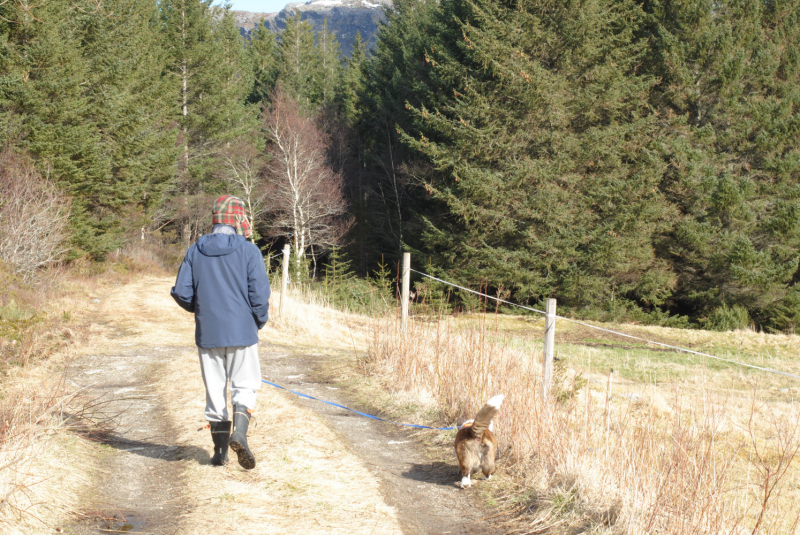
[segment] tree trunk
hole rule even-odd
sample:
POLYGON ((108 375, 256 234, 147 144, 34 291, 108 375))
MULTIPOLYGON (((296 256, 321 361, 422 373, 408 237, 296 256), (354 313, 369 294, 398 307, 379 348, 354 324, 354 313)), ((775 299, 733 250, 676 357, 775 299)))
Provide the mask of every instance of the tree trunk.
POLYGON ((189 164, 188 133, 188 128, 186 124, 186 118, 188 114, 188 70, 187 61, 185 56, 186 36, 186 19, 185 8, 181 10, 182 22, 182 44, 184 48, 184 55, 181 66, 182 94, 182 115, 184 119, 183 131, 184 139, 183 156, 184 168, 184 172, 188 174, 189 164))

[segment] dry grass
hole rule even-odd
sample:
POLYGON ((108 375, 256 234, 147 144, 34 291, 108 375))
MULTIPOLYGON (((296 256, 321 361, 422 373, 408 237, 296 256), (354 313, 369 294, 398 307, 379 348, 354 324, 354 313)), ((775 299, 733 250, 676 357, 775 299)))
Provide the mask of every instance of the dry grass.
MULTIPOLYGON (((518 519, 508 527, 516 533, 796 533, 800 514, 799 411, 791 383, 600 337, 560 322, 557 331, 557 353, 560 358, 554 402, 542 404, 539 361, 541 321, 522 318, 465 317, 412 322, 404 337, 393 320, 365 318, 332 310, 321 299, 302 294, 289 297, 283 319, 277 313, 280 296, 274 295, 272 319, 262 332, 262 344, 274 343, 287 351, 335 350, 348 356, 363 369, 392 392, 396 412, 429 418, 430 423, 450 423, 459 415, 472 415, 489 396, 501 392, 508 396, 497 423, 503 454, 504 472, 498 482, 477 486, 478 492, 491 491, 518 519), (616 369, 609 389, 608 368, 616 369)), ((246 472, 233 465, 218 470, 195 460, 182 461, 188 509, 181 523, 189 533, 209 533, 209 518, 219 518, 214 533, 399 533, 395 512, 383 504, 375 479, 315 414, 294 405, 285 393, 262 388, 252 442, 260 462, 256 471, 246 472)), ((203 388, 194 347, 192 317, 176 307, 167 295, 172 279, 143 277, 137 267, 98 275, 90 264, 72 277, 49 313, 62 314, 76 353, 114 351, 119 343, 175 348, 175 356, 165 367, 160 396, 169 407, 177 444, 210 449, 210 435, 202 427, 203 388), (82 311, 90 300, 112 293, 127 305, 114 309, 113 325, 118 337, 105 337, 99 327, 81 327, 82 311)), ((62 346, 53 360, 30 359, 37 366, 8 368, 2 383, 4 435, 0 448, 0 520, 2 533, 36 533, 76 507, 77 488, 90 483, 93 464, 78 460, 93 452, 91 444, 65 430, 62 408, 84 406, 62 390, 54 370, 67 356, 62 346)), ((798 337, 747 333, 710 333, 625 325, 624 331, 667 342, 685 341, 691 347, 761 365, 796 371, 798 337)))
MULTIPOLYGON (((557 386, 549 404, 541 400, 541 368, 535 342, 513 337, 501 322, 479 317, 411 322, 404 336, 393 321, 385 321, 375 327, 366 363, 369 372, 382 374, 396 390, 436 402, 446 420, 475 413, 481 404, 498 392, 507 397, 496 424, 507 453, 507 468, 512 476, 504 500, 522 515, 518 533, 569 533, 577 530, 596 533, 794 533, 798 527, 800 492, 798 448, 800 444, 800 408, 793 400, 779 401, 759 390, 719 392, 716 381, 727 383, 736 372, 726 369, 718 374, 702 366, 691 367, 692 382, 649 382, 628 378, 616 384, 580 365, 574 336, 571 346, 561 346, 562 363, 557 372, 557 386)), ((768 335, 690 333, 693 342, 714 346, 729 342, 769 343, 768 335)), ((618 348, 591 347, 591 351, 602 355, 604 370, 618 348)), ((680 333, 648 327, 645 334, 670 338, 680 333)))
POLYGON ((3 273, 5 278, 0 343, 2 350, 2 378, 0 382, 0 530, 4 533, 33 533, 59 522, 76 503, 76 489, 85 483, 86 474, 74 470, 63 462, 64 458, 79 457, 88 451, 88 446, 67 431, 71 429, 86 430, 88 416, 83 407, 88 401, 80 397, 81 392, 71 392, 64 386, 62 364, 69 360, 71 345, 82 335, 84 328, 76 317, 78 311, 89 302, 75 283, 62 275, 50 276, 50 287, 41 284, 25 285, 3 273))
POLYGON ((102 417, 98 418, 98 407, 95 400, 88 399, 79 391, 68 392, 63 382, 63 375, 50 364, 21 370, 6 379, 3 385, 3 397, 0 407, 0 530, 8 534, 48 533, 78 506, 78 491, 89 482, 94 468, 90 460, 87 464, 82 461, 91 458, 91 443, 84 440, 103 425, 102 417))
POLYGON ((64 383, 64 370, 76 355, 86 348, 93 330, 86 312, 93 302, 145 272, 159 272, 161 268, 146 258, 118 254, 113 262, 101 265, 79 260, 68 268, 57 268, 39 274, 37 279, 31 282, 22 280, 0 266, 0 435, 0 533, 49 533, 79 507, 79 490, 90 483, 97 466, 95 460, 97 450, 92 440, 92 434, 103 429, 108 422, 98 402, 64 383))
POLYGON ((366 327, 371 321, 367 318, 336 310, 329 307, 326 299, 315 292, 305 290, 289 292, 282 317, 279 312, 281 297, 280 292, 274 292, 271 298, 270 319, 263 332, 265 336, 274 336, 284 340, 293 340, 297 343, 315 347, 357 348, 362 351, 368 335, 366 327))

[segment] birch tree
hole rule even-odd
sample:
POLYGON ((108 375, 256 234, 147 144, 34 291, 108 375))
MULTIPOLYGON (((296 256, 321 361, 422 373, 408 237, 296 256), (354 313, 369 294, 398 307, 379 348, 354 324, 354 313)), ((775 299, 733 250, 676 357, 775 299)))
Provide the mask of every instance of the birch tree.
POLYGON ((295 101, 278 87, 272 98, 272 108, 264 112, 263 125, 267 138, 267 152, 271 158, 267 168, 267 210, 271 214, 267 226, 274 236, 284 236, 292 242, 295 261, 299 271, 303 258, 310 253, 316 270, 316 256, 339 243, 350 223, 343 215, 346 209, 341 175, 333 172, 327 164, 325 156, 329 140, 310 117, 301 113, 295 101))
POLYGON ((255 233, 257 223, 267 209, 266 203, 268 192, 265 182, 263 156, 257 148, 247 141, 241 141, 233 144, 223 155, 225 166, 224 175, 226 180, 232 187, 234 192, 242 199, 246 206, 248 218, 251 222, 253 227, 250 239, 255 244, 255 233))

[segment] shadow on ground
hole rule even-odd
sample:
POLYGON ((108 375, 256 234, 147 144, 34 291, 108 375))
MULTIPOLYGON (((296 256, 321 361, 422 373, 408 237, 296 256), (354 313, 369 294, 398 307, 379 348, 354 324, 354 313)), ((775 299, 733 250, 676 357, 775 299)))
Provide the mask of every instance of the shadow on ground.
POLYGON ((459 469, 452 464, 438 461, 429 463, 417 464, 412 464, 410 469, 400 474, 405 478, 441 486, 456 486, 461 477, 459 469))
POLYGON ((194 446, 186 446, 166 445, 144 440, 133 440, 114 435, 107 435, 98 442, 121 451, 126 451, 136 455, 149 458, 160 459, 167 461, 175 461, 192 460, 204 465, 210 463, 211 445, 208 450, 194 446))

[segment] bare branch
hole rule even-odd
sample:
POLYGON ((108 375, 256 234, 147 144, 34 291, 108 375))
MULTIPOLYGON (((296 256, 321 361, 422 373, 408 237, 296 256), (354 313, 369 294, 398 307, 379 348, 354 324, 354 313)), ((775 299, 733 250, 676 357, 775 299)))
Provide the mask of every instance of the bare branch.
MULTIPOLYGON (((251 143, 245 140, 241 140, 227 148, 222 155, 225 166, 223 173, 226 180, 233 188, 233 192, 237 194, 244 202, 247 208, 248 216, 254 227, 266 210, 266 202, 268 191, 265 182, 263 157, 251 143)), ((254 242, 252 235, 250 240, 254 242)))
POLYGON ((40 176, 29 159, 15 154, 10 150, 5 150, 0 156, 0 258, 25 279, 31 279, 38 270, 59 260, 67 248, 68 223, 71 202, 55 185, 40 176))
POLYGON ((291 238, 298 260, 312 246, 317 254, 338 244, 352 222, 344 217, 347 208, 343 193, 343 183, 341 175, 332 171, 325 159, 330 139, 319 129, 312 118, 302 114, 293 100, 278 87, 272 97, 272 109, 265 112, 263 124, 269 143, 267 149, 271 159, 266 171, 267 194, 264 205, 270 216, 268 227, 273 235, 291 238))

